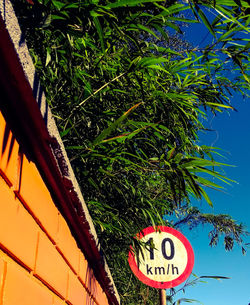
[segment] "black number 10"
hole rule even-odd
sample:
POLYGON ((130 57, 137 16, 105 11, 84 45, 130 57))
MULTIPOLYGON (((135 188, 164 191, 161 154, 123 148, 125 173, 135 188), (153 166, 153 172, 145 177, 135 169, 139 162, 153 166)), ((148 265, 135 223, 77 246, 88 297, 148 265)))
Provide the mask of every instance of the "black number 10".
MULTIPOLYGON (((164 238, 162 242, 161 247, 162 254, 165 259, 170 260, 174 257, 175 253, 175 250, 173 241, 169 238, 164 238), (170 247, 170 255, 167 255, 166 250, 166 243, 169 243, 170 247)), ((150 257, 151 260, 154 260, 154 249, 152 245, 153 245, 153 238, 151 238, 147 241, 146 245, 150 246, 149 247, 150 257)))

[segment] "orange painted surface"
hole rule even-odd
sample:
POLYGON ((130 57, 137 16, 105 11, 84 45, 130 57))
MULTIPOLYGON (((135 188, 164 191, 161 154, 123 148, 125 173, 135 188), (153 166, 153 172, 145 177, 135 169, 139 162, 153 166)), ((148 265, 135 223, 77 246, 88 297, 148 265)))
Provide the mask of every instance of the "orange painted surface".
POLYGON ((95 301, 98 305, 108 305, 108 301, 107 298, 100 285, 96 280, 95 283, 95 290, 93 292, 93 297, 95 301), (100 302, 101 300, 101 304, 100 302))
POLYGON ((4 289, 5 282, 7 271, 7 265, 5 261, 3 261, 0 257, 0 304, 2 304, 4 289))
POLYGON ((19 145, 0 114, 0 305, 7 305, 83 305, 108 305, 107 298, 96 279, 83 254, 80 250, 66 222, 56 207, 48 190, 34 163, 28 160, 25 155, 19 154, 19 145))
POLYGON ((7 264, 7 268, 6 277, 4 285, 3 301, 3 305, 7 304, 30 305, 40 305, 44 304, 48 305, 52 305, 53 299, 52 293, 43 285, 42 285, 37 281, 35 281, 33 277, 25 270, 16 264, 7 264))
POLYGON ((59 213, 57 209, 54 204, 49 192, 44 183, 34 163, 28 160, 24 154, 23 156, 22 166, 20 168, 20 180, 19 178, 20 183, 16 191, 18 195, 27 207, 33 213, 35 218, 40 222, 44 230, 47 232, 51 239, 55 241, 58 229, 58 217, 59 213))
POLYGON ((36 265, 34 272, 35 276, 36 275, 44 281, 63 298, 66 298, 67 294, 68 280, 68 271, 69 267, 63 258, 60 254, 55 247, 43 232, 39 232, 39 238, 37 254, 36 265))
POLYGON ((67 304, 65 300, 63 300, 55 295, 53 297, 53 305, 66 305, 67 304))
POLYGON ((12 185, 16 185, 17 184, 18 174, 18 154, 19 146, 12 133, 9 127, 6 123, 1 113, 0 114, 0 171, 1 171, 3 175, 5 175, 7 182, 12 185))
POLYGON ((69 287, 68 292, 67 299, 71 304, 78 305, 83 305, 88 304, 89 301, 90 303, 90 297, 86 290, 84 294, 81 292, 83 291, 82 288, 83 287, 76 275, 71 271, 69 271, 69 287))
POLYGON ((89 293, 93 298, 95 304, 102 305, 108 305, 108 301, 106 296, 98 282, 97 282, 92 270, 89 265, 85 258, 80 256, 80 264, 79 275, 78 275, 80 280, 84 285, 89 293))
POLYGON ((59 250, 64 256, 71 266, 76 273, 78 273, 79 269, 80 250, 78 248, 76 242, 71 234, 71 233, 67 224, 63 217, 59 214, 58 229, 58 233, 56 239, 56 245, 59 250))
POLYGON ((1 196, 0 203, 0 244, 9 252, 14 256, 18 258, 28 269, 33 270, 35 263, 35 257, 37 241, 38 232, 38 228, 35 222, 24 208, 20 203, 15 197, 14 193, 8 186, 0 176, 0 192, 1 196), (24 247, 24 245, 28 245, 28 252, 24 247))
POLYGON ((79 256, 80 256, 79 259, 79 269, 78 276, 84 285, 87 287, 88 269, 88 263, 83 254, 80 251, 79 256))

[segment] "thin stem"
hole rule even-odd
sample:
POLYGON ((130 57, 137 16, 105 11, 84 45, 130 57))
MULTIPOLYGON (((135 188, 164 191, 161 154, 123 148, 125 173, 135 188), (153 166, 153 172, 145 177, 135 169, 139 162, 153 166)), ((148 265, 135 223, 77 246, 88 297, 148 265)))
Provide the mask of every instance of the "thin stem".
POLYGON ((74 108, 73 109, 70 114, 70 116, 72 115, 75 110, 76 110, 84 104, 92 97, 94 96, 106 87, 113 82, 117 80, 129 72, 124 72, 114 78, 108 82, 106 83, 102 86, 89 96, 81 102, 74 108))

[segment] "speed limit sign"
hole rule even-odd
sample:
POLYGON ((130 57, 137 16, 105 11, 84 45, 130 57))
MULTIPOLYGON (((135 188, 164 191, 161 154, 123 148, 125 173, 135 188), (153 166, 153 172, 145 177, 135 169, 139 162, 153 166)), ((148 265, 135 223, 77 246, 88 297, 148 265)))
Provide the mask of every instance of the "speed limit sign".
POLYGON ((185 236, 178 231, 172 228, 164 226, 157 227, 149 227, 145 229, 135 237, 146 245, 139 252, 137 258, 132 247, 129 252, 128 261, 131 269, 138 279, 147 285, 161 289, 174 287, 180 284, 188 278, 192 271, 194 263, 194 253, 191 245, 185 236))

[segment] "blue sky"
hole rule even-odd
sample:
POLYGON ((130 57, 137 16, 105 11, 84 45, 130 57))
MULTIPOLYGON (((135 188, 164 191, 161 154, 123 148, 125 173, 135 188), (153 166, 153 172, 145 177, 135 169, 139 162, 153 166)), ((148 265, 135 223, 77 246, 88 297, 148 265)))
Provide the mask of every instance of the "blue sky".
MULTIPOLYGON (((232 99, 232 104, 239 112, 231 111, 227 113, 217 115, 216 117, 211 116, 204 125, 214 130, 201 135, 201 144, 211 145, 223 149, 222 153, 225 157, 224 162, 236 166, 224 168, 228 177, 237 181, 230 186, 225 186, 227 191, 223 192, 210 191, 209 193, 214 205, 213 210, 204 202, 202 206, 203 211, 219 214, 229 214, 240 223, 241 222, 250 230, 250 157, 250 107, 249 100, 243 100, 239 95, 235 95, 232 99)), ((207 283, 200 283, 192 287, 187 288, 185 294, 181 293, 177 294, 176 299, 183 298, 195 299, 206 305, 248 305, 250 302, 250 247, 243 257, 240 247, 236 245, 231 252, 225 252, 223 245, 223 239, 221 239, 218 246, 211 248, 209 244, 208 234, 209 228, 198 227, 198 229, 191 231, 182 231, 189 240, 193 247, 195 255, 195 263, 193 271, 197 276, 208 275, 217 275, 229 277, 232 279, 220 280, 207 279, 207 283)), ((194 46, 203 46, 209 43, 209 39, 208 30, 199 24, 196 24, 191 27, 186 29, 186 37, 193 42, 194 46)), ((245 242, 250 242, 250 236, 245 238, 245 242)))
MULTIPOLYGON (((250 152, 250 105, 248 100, 242 100, 239 96, 235 96, 232 101, 238 112, 231 112, 218 115, 209 119, 206 125, 214 130, 201 136, 201 140, 203 144, 212 145, 223 149, 223 154, 226 158, 224 162, 236 166, 225 168, 227 176, 237 181, 230 186, 226 186, 226 192, 211 191, 210 196, 214 204, 214 209, 210 208, 205 202, 201 204, 204 211, 218 213, 229 214, 236 220, 246 225, 249 231, 250 225, 250 198, 249 200, 250 181, 249 177, 250 169, 249 150, 250 152)), ((195 253, 195 264, 193 272, 199 276, 204 275, 217 275, 229 277, 232 279, 220 280, 207 279, 207 283, 201 283, 187 289, 185 294, 179 293, 176 298, 185 298, 196 299, 206 305, 248 305, 250 301, 250 247, 247 253, 243 257, 240 247, 236 245, 232 252, 225 252, 222 238, 218 246, 213 248, 209 247, 208 228, 200 227, 193 231, 185 231, 186 236, 192 245, 195 253)), ((250 237, 247 237, 244 242, 250 242, 250 237)))

